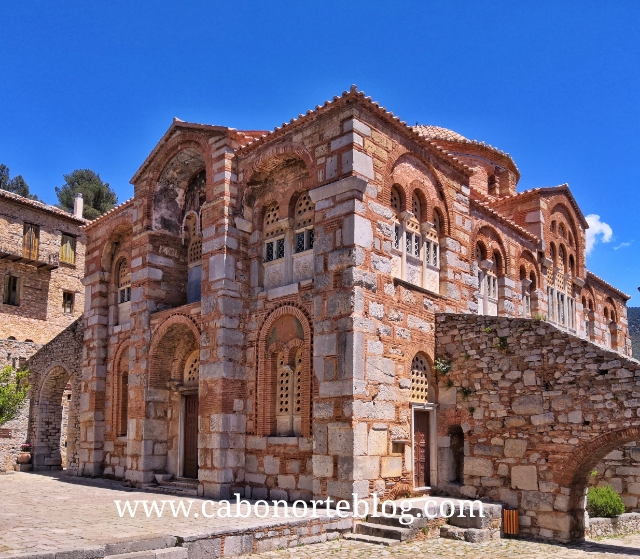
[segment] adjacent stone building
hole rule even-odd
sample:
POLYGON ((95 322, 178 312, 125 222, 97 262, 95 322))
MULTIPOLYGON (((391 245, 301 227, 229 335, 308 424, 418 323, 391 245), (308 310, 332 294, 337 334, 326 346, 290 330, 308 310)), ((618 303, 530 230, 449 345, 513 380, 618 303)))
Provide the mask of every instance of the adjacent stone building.
MULTIPOLYGON (((82 217, 82 197, 77 200, 74 215, 51 206, 0 189, 0 286, 2 301, 0 309, 0 367, 8 364, 16 368, 22 367, 37 350, 81 316, 84 305, 84 291, 81 281, 84 274, 84 233, 81 228, 87 222, 82 217)), ((0 468, 12 468, 21 444, 27 441, 27 420, 29 405, 26 405, 18 417, 0 427, 0 468)))
MULTIPOLYGON (((157 472, 197 480, 200 493, 217 499, 238 492, 251 498, 308 499, 314 496, 393 495, 399 486, 500 499, 500 491, 488 491, 520 474, 509 469, 497 478, 491 460, 471 468, 479 446, 502 447, 489 433, 506 439, 506 424, 490 418, 511 414, 498 394, 501 379, 489 377, 487 408, 466 403, 475 388, 447 371, 461 355, 435 357, 442 340, 437 314, 457 316, 491 329, 497 320, 520 319, 579 345, 584 354, 630 356, 625 294, 585 269, 585 219, 567 185, 516 192, 520 172, 508 154, 434 125, 410 127, 355 88, 267 133, 175 121, 132 178, 135 197, 87 225, 84 331, 78 416, 77 471, 80 475, 107 475, 147 484, 157 472), (470 447, 471 418, 483 431, 470 447)), ((556 531, 538 522, 529 506, 531 534, 568 539, 580 529, 566 522, 556 531)), ((471 347, 463 360, 486 362, 494 357, 471 347)), ((576 445, 603 434, 586 428, 576 445)), ((552 374, 539 385, 552 391, 557 378, 552 374)), ((562 512, 569 519, 580 513, 578 505, 562 512)), ((521 489, 505 496, 518 506, 521 489)))

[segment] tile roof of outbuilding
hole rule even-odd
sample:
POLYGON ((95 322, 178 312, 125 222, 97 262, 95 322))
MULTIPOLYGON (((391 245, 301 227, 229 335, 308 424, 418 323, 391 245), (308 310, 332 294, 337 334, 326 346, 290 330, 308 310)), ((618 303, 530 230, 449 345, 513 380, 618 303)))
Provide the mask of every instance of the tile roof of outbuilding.
POLYGON ((73 214, 61 209, 43 202, 29 199, 8 191, 0 189, 0 198, 4 198, 23 205, 31 207, 33 209, 43 211, 54 215, 58 217, 65 218, 75 222, 80 225, 88 223, 88 220, 81 218, 76 218, 73 214))

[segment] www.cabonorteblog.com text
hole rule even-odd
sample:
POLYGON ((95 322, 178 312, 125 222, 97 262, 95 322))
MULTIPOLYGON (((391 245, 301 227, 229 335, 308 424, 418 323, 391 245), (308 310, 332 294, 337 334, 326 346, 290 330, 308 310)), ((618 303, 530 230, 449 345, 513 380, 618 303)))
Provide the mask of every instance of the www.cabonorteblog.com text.
POLYGON ((358 518, 399 516, 400 524, 411 525, 416 518, 452 517, 459 509, 459 516, 473 516, 475 507, 479 517, 484 517, 483 504, 479 501, 460 500, 456 502, 445 499, 439 502, 428 499, 421 508, 416 503, 408 500, 400 501, 380 501, 375 493, 370 501, 358 498, 354 493, 352 503, 345 500, 334 500, 328 497, 322 500, 313 500, 309 502, 298 500, 291 504, 283 500, 259 500, 252 502, 242 499, 237 494, 235 502, 226 500, 213 501, 209 500, 202 501, 193 499, 185 500, 114 500, 120 518, 128 517, 133 518, 139 514, 149 518, 160 518, 164 515, 176 518, 247 518, 253 516, 260 518, 317 518, 321 517, 338 518, 354 517, 358 518))

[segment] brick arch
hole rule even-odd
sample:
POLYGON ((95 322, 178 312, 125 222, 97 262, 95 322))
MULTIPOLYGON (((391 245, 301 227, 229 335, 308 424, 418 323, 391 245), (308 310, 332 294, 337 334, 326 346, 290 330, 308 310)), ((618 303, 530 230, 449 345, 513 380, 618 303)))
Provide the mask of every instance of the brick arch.
MULTIPOLYGON (((65 364, 58 362, 53 362, 41 379, 37 397, 36 416, 36 436, 33 461, 35 470, 62 469, 64 465, 61 454, 62 419, 63 415, 62 397, 67 384, 72 383, 72 399, 78 398, 77 383, 65 364)), ((67 440, 72 443, 77 440, 77 434, 70 433, 70 430, 75 428, 77 418, 73 414, 73 406, 69 406, 69 414, 67 430, 67 440)), ((68 459, 75 452, 74 448, 67 446, 68 459)))
MULTIPOLYGON (((562 202, 559 202, 554 205, 549 214, 549 219, 553 218, 554 213, 558 213, 566 220, 569 230, 573 236, 574 242, 574 247, 571 247, 571 251, 575 251, 576 261, 576 270, 582 267, 583 261, 582 247, 580 245, 581 235, 580 237, 579 232, 575 217, 575 211, 566 204, 562 202)), ((559 231, 559 224, 558 222, 556 231, 559 231)), ((558 232, 558 237, 562 238, 558 232)))
POLYGON ((112 381, 112 428, 116 430, 117 437, 123 429, 126 433, 126 426, 121 423, 123 415, 122 409, 123 393, 124 388, 122 380, 124 371, 120 368, 120 364, 123 357, 124 352, 131 350, 130 341, 128 338, 121 342, 116 351, 110 365, 110 370, 112 381))
MULTIPOLYGON (((314 159, 307 149, 302 144, 290 142, 271 147, 265 150, 253 160, 249 169, 245 173, 247 176, 247 184, 256 181, 261 181, 265 177, 282 162, 288 159, 297 158, 303 161, 308 171, 314 167, 314 159)), ((310 174, 308 188, 313 188, 317 183, 310 174)))
POLYGON ((191 351, 200 345, 200 330, 192 319, 182 314, 174 314, 169 317, 157 327, 152 336, 149 353, 150 359, 148 382, 148 386, 152 388, 166 389, 166 382, 170 380, 179 364, 175 363, 175 357, 179 354, 180 359, 185 359, 189 352, 188 349, 192 347, 191 351), (190 336, 189 348, 184 349, 186 339, 190 336))
MULTIPOLYGON (((390 194, 392 186, 399 185, 404 197, 404 206, 411 198, 412 193, 411 182, 399 180, 394 174, 395 168, 405 160, 415 159, 419 164, 424 166, 431 177, 436 197, 429 196, 428 188, 424 183, 420 183, 420 187, 425 197, 428 201, 429 215, 430 217, 435 207, 439 207, 443 218, 443 229, 442 234, 450 235, 450 208, 452 202, 447 195, 446 190, 439 177, 438 173, 432 164, 424 157, 401 146, 396 146, 390 155, 389 160, 383 172, 383 187, 377 196, 386 207, 390 207, 390 194)), ((407 207, 402 209, 411 209, 407 207)))
POLYGON ((601 461, 606 455, 627 443, 640 440, 640 426, 635 426, 609 432, 594 439, 573 451, 569 459, 562 465, 563 471, 560 480, 561 487, 570 488, 570 504, 569 513, 571 517, 571 537, 575 540, 584 539, 584 498, 587 488, 589 475, 597 463, 601 461))
POLYGON ((487 252, 487 258, 492 257, 495 250, 500 251, 503 261, 503 267, 502 274, 507 276, 512 268, 512 262, 508 252, 503 238, 499 231, 491 225, 484 221, 479 221, 474 227, 470 239, 470 246, 473 252, 471 256, 475 260, 475 248, 479 240, 482 240, 487 252), (495 238, 490 235, 483 234, 483 230, 489 231, 495 238))
POLYGON ((311 436, 312 395, 315 389, 315 384, 312 373, 311 360, 313 352, 313 342, 308 314, 299 307, 289 304, 285 304, 273 310, 265 319, 260 328, 256 354, 257 364, 256 368, 257 372, 254 406, 254 434, 265 436, 271 434, 271 420, 269 412, 269 403, 274 395, 272 385, 274 381, 270 367, 272 354, 270 349, 277 344, 266 345, 268 336, 275 321, 284 316, 290 315, 297 319, 302 326, 304 339, 298 343, 295 339, 286 344, 282 344, 282 350, 290 349, 295 346, 302 347, 306 349, 302 372, 307 392, 303 394, 304 401, 302 408, 302 436, 311 436))
POLYGON ((132 236, 133 230, 131 221, 129 215, 123 215, 117 219, 105 236, 106 240, 103 247, 100 263, 102 272, 112 273, 113 271, 115 256, 122 248, 120 244, 124 238, 132 236))

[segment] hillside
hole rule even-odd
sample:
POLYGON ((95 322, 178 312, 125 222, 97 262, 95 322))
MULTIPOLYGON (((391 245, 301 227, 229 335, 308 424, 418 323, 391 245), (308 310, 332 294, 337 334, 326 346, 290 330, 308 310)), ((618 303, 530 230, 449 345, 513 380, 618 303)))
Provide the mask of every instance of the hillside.
POLYGON ((628 315, 629 331, 632 340, 633 354, 633 358, 640 359, 640 307, 629 307, 627 310, 628 315))

